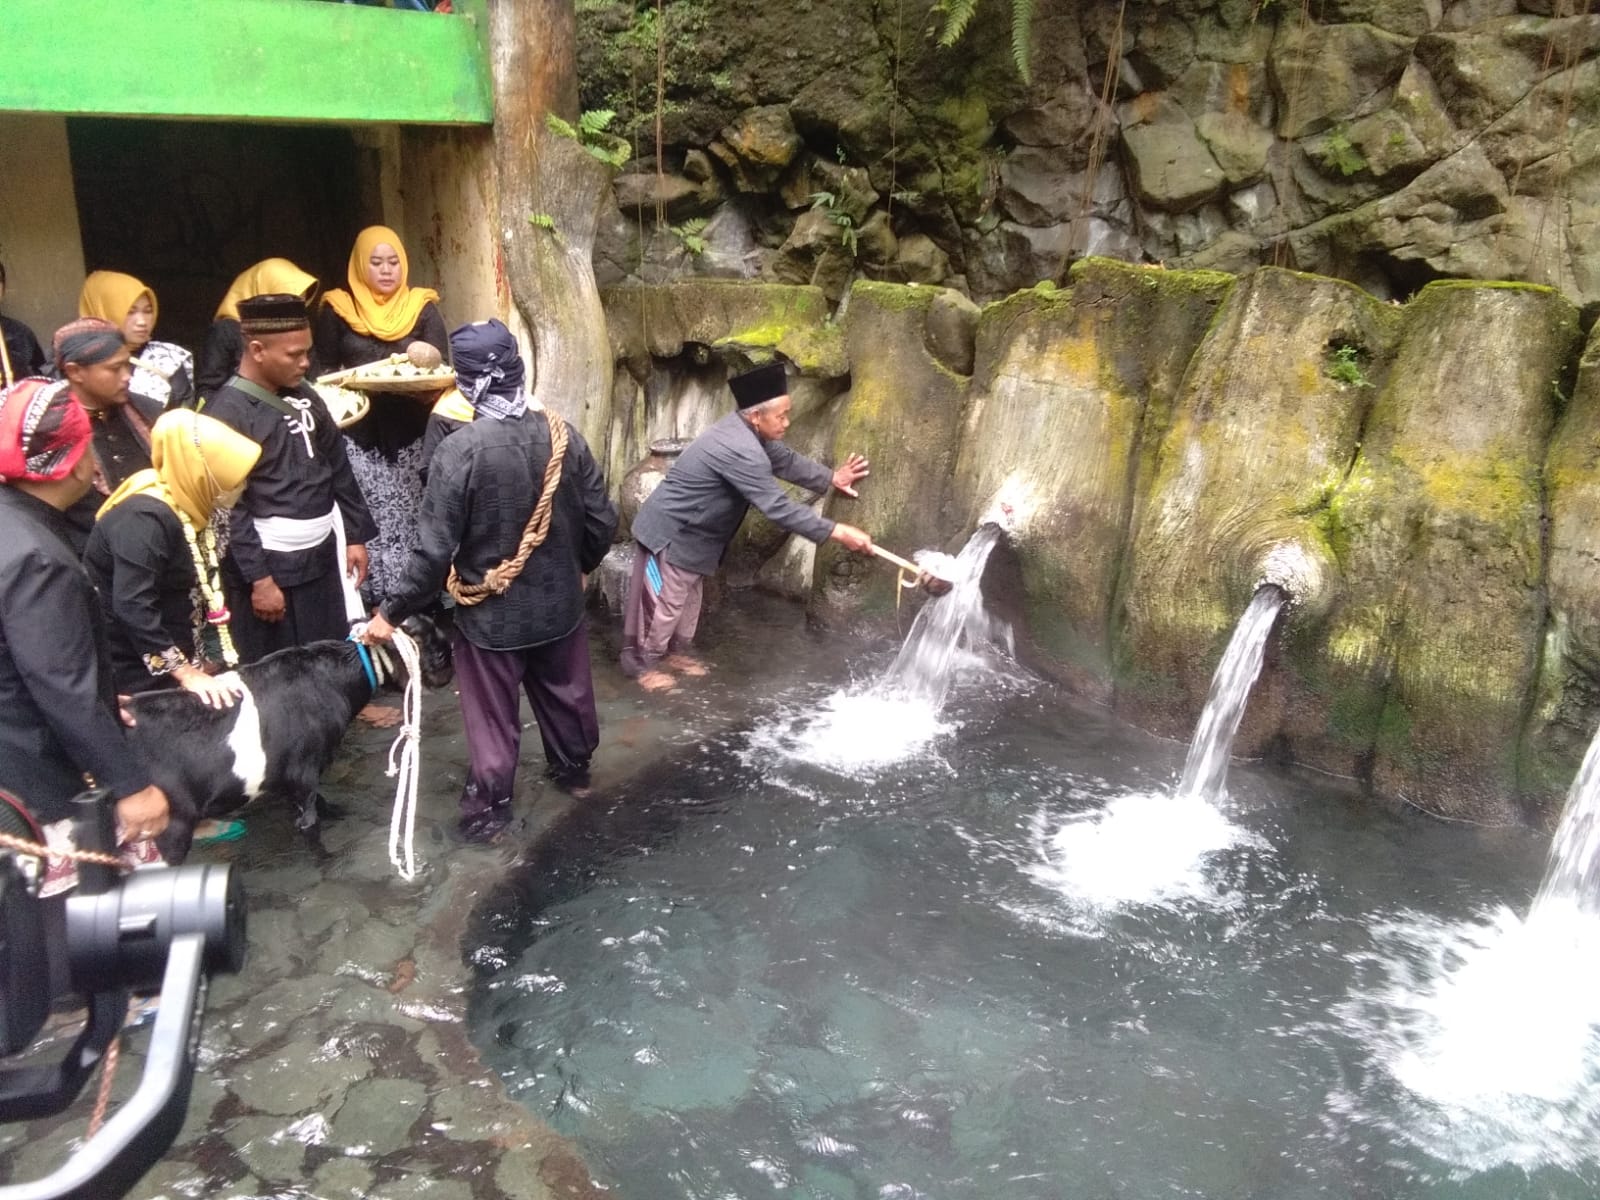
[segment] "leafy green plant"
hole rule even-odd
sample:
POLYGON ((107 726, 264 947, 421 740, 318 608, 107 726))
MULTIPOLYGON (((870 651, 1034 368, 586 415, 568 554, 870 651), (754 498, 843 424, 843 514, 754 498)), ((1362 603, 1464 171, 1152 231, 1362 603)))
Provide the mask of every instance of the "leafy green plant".
POLYGON ((547 212, 529 213, 527 218, 530 225, 547 232, 558 244, 566 245, 563 236, 552 215, 547 212))
POLYGON ((827 191, 819 191, 810 194, 811 210, 827 209, 827 219, 840 230, 840 242, 854 258, 858 251, 858 228, 851 214, 838 208, 838 195, 827 191))
POLYGON ((675 237, 690 255, 697 257, 703 254, 707 248, 707 242, 703 235, 708 223, 707 218, 692 218, 679 225, 667 227, 669 232, 675 237))
POLYGON ((1349 344, 1342 344, 1334 347, 1330 350, 1324 372, 1330 379, 1343 384, 1358 387, 1372 386, 1364 373, 1359 347, 1349 344))
POLYGON ((575 126, 553 113, 547 114, 547 127, 557 135, 578 142, 591 156, 615 170, 625 164, 632 155, 631 147, 625 139, 607 131, 616 114, 610 109, 585 111, 580 115, 579 124, 575 126))
MULTIPOLYGON (((1026 83, 1031 83, 1031 27, 1035 0, 1010 0, 1011 14, 1011 45, 1013 61, 1019 76, 1026 83)), ((941 24, 937 37, 938 45, 948 48, 957 44, 971 23, 977 6, 977 0, 938 0, 934 10, 941 15, 941 24)))
POLYGON ((1330 170, 1337 170, 1341 175, 1348 177, 1356 174, 1367 167, 1368 163, 1350 141, 1347 132, 1343 126, 1337 126, 1327 134, 1321 150, 1321 158, 1324 166, 1330 170))

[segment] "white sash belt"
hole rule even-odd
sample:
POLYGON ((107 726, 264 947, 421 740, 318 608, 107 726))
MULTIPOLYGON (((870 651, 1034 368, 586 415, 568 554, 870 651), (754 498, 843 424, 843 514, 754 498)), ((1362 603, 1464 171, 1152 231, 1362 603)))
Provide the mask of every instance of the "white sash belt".
POLYGON ((255 526, 263 548, 274 552, 291 553, 312 549, 322 544, 331 533, 335 539, 338 568, 344 596, 347 619, 353 622, 365 619, 367 614, 354 581, 345 569, 347 544, 346 527, 336 504, 327 514, 314 518, 265 517, 256 519, 255 526))
POLYGON ((320 517, 301 519, 277 516, 256 519, 255 526, 264 549, 282 553, 293 553, 312 549, 322 544, 329 535, 342 530, 342 522, 336 507, 320 517))

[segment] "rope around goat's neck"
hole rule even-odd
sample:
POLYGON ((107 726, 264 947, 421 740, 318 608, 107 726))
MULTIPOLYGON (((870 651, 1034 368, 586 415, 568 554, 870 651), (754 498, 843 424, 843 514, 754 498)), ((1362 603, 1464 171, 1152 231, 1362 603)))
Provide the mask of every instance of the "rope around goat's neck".
POLYGON ((395 630, 392 643, 408 672, 402 700, 402 719, 399 731, 390 749, 386 776, 397 779, 395 804, 392 812, 389 837, 389 856, 402 878, 408 881, 415 877, 414 835, 420 767, 420 715, 421 699, 420 654, 416 642, 403 631, 395 630))
POLYGON ((543 476, 540 496, 521 538, 516 554, 488 570, 479 584, 468 584, 461 581, 453 564, 446 582, 447 591, 460 604, 473 607, 492 595, 503 595, 521 572, 533 550, 542 544, 548 535, 556 492, 561 480, 564 455, 568 442, 567 424, 554 412, 546 410, 545 414, 551 434, 551 451, 543 476))

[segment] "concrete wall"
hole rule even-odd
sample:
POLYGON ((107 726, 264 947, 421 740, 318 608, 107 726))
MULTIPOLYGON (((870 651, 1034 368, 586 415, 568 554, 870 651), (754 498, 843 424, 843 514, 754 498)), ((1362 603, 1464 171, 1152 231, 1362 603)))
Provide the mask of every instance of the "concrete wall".
POLYGON ((50 115, 0 114, 0 260, 6 264, 8 281, 3 311, 30 324, 46 347, 54 330, 76 315, 76 300, 85 272, 66 130, 66 118, 50 115))
POLYGON ((450 327, 495 316, 507 321, 510 305, 499 257, 497 194, 490 130, 411 128, 398 129, 393 148, 396 162, 394 196, 384 188, 385 208, 399 207, 393 225, 406 241, 414 281, 430 283, 441 293, 443 310, 450 327))

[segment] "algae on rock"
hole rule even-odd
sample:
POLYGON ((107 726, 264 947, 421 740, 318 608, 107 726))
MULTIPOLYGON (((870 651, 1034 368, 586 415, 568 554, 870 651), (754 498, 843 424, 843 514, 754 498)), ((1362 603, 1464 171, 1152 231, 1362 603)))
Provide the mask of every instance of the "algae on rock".
MULTIPOLYGON (((1257 585, 1271 578, 1274 554, 1295 555, 1302 575, 1318 578, 1297 597, 1302 615, 1320 617, 1338 588, 1339 556, 1322 523, 1329 495, 1339 487, 1357 447, 1370 390, 1364 381, 1341 381, 1327 369, 1339 346, 1375 373, 1387 355, 1395 319, 1392 310, 1349 284, 1266 267, 1238 282, 1188 368, 1170 428, 1155 446, 1147 483, 1143 483, 1118 614, 1118 710, 1167 734, 1184 736, 1201 708, 1221 652, 1257 585)), ((1285 715, 1268 695, 1274 684, 1269 671, 1253 697, 1241 745, 1260 744, 1285 715)))
MULTIPOLYGON (((1521 767, 1521 791, 1526 802, 1545 818, 1552 818, 1600 721, 1600 330, 1592 331, 1579 367, 1572 396, 1553 438, 1544 471, 1549 520, 1547 567, 1549 618, 1546 626, 1537 700, 1524 736, 1521 767)), ((1549 382, 1558 391, 1565 380, 1558 376, 1549 382)))
MULTIPOLYGON (((876 542, 905 556, 920 547, 943 546, 955 530, 948 509, 968 380, 945 366, 928 348, 927 324, 940 288, 860 282, 851 289, 844 331, 852 366, 851 381, 828 462, 841 462, 852 452, 868 456, 872 473, 859 487, 859 501, 832 495, 826 515, 864 529, 876 542)), ((896 602, 896 573, 888 564, 855 556, 830 540, 817 552, 812 611, 826 619, 893 612, 896 602)))
POLYGON ((1010 505, 1025 594, 1020 598, 1034 649, 1077 688, 1089 694, 1108 695, 1112 675, 1108 617, 1125 546, 1142 441, 1152 425, 1161 428, 1191 354, 1233 279, 1212 273, 1170 272, 1095 258, 1075 265, 1071 292, 1041 286, 985 308, 979 325, 977 365, 956 474, 957 512, 969 530, 999 502, 1010 505))
POLYGON ((1576 311, 1549 288, 1435 283, 1409 304, 1392 368, 1370 417, 1364 443, 1344 490, 1349 549, 1343 563, 1347 598, 1328 631, 1328 652, 1335 675, 1386 679, 1385 700, 1369 711, 1373 739, 1371 784, 1433 813, 1503 823, 1517 818, 1517 751, 1527 704, 1533 692, 1543 633, 1542 468, 1557 409, 1554 388, 1577 344, 1576 311))

